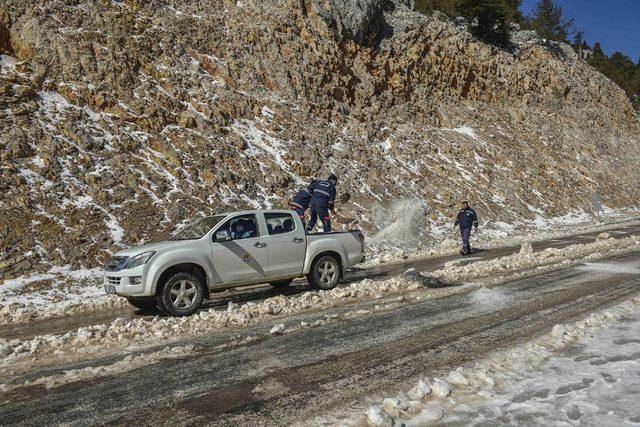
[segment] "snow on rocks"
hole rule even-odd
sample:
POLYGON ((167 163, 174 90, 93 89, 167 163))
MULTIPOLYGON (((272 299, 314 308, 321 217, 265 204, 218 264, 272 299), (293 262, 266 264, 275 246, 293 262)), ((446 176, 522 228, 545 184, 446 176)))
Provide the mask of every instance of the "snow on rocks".
MULTIPOLYGON (((608 309, 599 311, 570 324, 555 325, 549 333, 527 344, 493 353, 478 361, 450 371, 445 381, 435 377, 429 386, 425 377, 421 377, 418 382, 406 395, 409 400, 409 411, 401 410, 400 398, 385 399, 382 406, 374 405, 368 410, 366 415, 369 425, 400 425, 411 426, 426 425, 444 419, 445 425, 449 419, 454 424, 471 424, 464 421, 463 415, 476 410, 468 405, 476 406, 481 405, 483 401, 493 399, 496 409, 510 408, 509 401, 499 397, 506 383, 522 381, 523 372, 537 372, 538 367, 553 358, 552 352, 582 339, 593 340, 594 335, 608 327, 611 323, 626 316, 634 316, 640 318, 640 297, 636 297, 608 309), (384 424, 375 424, 371 421, 374 414, 376 420, 384 420, 384 424), (446 418, 448 413, 455 413, 459 415, 446 418), (418 390, 429 391, 423 394, 418 390), (478 402, 478 397, 484 399, 478 402)), ((579 392, 593 381, 557 389, 563 396, 575 389, 579 392)), ((596 368, 618 358, 596 360, 596 368)), ((522 386, 517 384, 512 388, 522 395, 522 386)), ((605 395, 609 393, 611 386, 607 384, 605 375, 605 395)), ((568 359, 573 363, 579 361, 570 353, 568 359)), ((539 387, 540 380, 534 380, 531 387, 539 387)), ((594 364, 589 356, 586 363, 590 366, 594 364)), ((567 375, 576 376, 576 371, 569 371, 567 375)), ((629 326, 621 325, 621 330, 629 330, 629 326)), ((552 365, 549 369, 555 372, 558 368, 552 365)), ((486 422, 484 413, 478 417, 486 422)), ((627 361, 630 356, 623 356, 622 360, 627 361)), ((608 346, 605 356, 610 356, 608 346)), ((545 413, 549 411, 540 410, 536 412, 545 413)), ((623 344, 627 341, 617 340, 623 344)), ((558 400, 552 397, 553 403, 558 400)), ((532 396, 537 399, 535 392, 532 396)))

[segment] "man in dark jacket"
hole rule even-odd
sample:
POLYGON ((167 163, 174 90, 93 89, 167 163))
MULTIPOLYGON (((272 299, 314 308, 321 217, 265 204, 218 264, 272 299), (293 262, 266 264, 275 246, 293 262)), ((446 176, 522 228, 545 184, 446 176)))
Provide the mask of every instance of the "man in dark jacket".
POLYGON ((311 201, 312 195, 316 185, 317 180, 313 180, 306 186, 301 188, 295 196, 291 200, 289 203, 290 209, 294 210, 298 215, 302 221, 303 227, 306 227, 305 222, 305 213, 309 206, 311 201))
POLYGON ((310 220, 306 228, 307 233, 310 233, 315 227, 317 221, 319 218, 323 226, 323 232, 331 232, 331 225, 329 211, 330 211, 335 215, 334 205, 336 194, 336 187, 338 180, 334 174, 331 174, 326 181, 318 181, 315 186, 310 203, 310 209, 311 215, 310 220))
POLYGON ((462 250, 459 252, 463 255, 467 255, 471 254, 471 248, 469 240, 470 240, 472 226, 474 227, 477 233, 478 225, 478 218, 475 210, 470 207, 467 201, 463 201, 460 211, 458 213, 456 220, 454 224, 454 228, 459 225, 462 239, 462 250))

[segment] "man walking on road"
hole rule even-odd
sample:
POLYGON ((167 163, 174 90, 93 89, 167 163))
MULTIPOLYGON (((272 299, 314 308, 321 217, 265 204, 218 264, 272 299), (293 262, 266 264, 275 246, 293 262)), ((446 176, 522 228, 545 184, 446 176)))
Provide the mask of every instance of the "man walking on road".
POLYGON ((459 252, 463 255, 470 255, 471 253, 470 239, 472 227, 474 227, 477 233, 478 225, 478 218, 474 209, 470 208, 468 201, 463 201, 460 211, 458 213, 456 220, 454 224, 454 228, 459 225, 462 239, 462 250, 459 252))
POLYGON ((305 218, 305 213, 309 206, 311 201, 312 195, 316 185, 317 180, 313 179, 307 186, 301 188, 295 196, 291 200, 289 203, 290 208, 296 212, 300 218, 304 227, 306 227, 305 218))
POLYGON ((310 233, 315 227, 317 221, 319 218, 323 226, 323 232, 331 232, 331 225, 329 211, 330 211, 335 215, 334 205, 336 194, 336 187, 338 180, 334 174, 331 174, 326 181, 318 181, 315 185, 310 203, 310 220, 306 228, 306 232, 310 233))

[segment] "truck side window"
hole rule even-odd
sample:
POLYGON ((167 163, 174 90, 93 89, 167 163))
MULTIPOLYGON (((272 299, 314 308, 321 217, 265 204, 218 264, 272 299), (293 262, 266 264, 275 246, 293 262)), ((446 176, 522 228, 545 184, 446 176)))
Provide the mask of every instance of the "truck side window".
POLYGON ((231 219, 220 228, 220 230, 227 230, 233 240, 237 240, 258 237, 258 229, 255 215, 251 214, 249 215, 244 215, 235 217, 231 219))
POLYGON ((285 213, 265 213, 265 221, 266 221, 268 230, 270 235, 275 235, 287 233, 294 231, 296 227, 294 220, 291 214, 285 213))

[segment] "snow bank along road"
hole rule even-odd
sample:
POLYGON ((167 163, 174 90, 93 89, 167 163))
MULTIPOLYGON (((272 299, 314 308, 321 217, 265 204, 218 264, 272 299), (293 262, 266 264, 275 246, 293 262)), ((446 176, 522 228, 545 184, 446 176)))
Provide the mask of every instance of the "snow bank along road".
POLYGON ((205 423, 215 425, 288 425, 294 422, 316 423, 318 414, 327 414, 326 419, 350 406, 363 412, 371 402, 363 404, 367 397, 387 395, 418 375, 446 366, 457 366, 486 352, 526 341, 551 330, 553 325, 566 322, 640 293, 639 256, 637 252, 515 280, 491 289, 496 292, 456 294, 438 299, 391 297, 276 318, 243 329, 199 336, 173 344, 173 348, 154 348, 144 355, 110 356, 17 374, 12 383, 59 381, 60 385, 47 389, 39 385, 8 387, 0 396, 0 415, 4 423, 50 424, 58 422, 131 424, 205 423), (65 384, 64 376, 77 376, 65 384), (144 357, 150 357, 152 364, 144 363, 144 357))
MULTIPOLYGON (((46 334, 63 333, 84 326, 110 322, 119 317, 129 318, 152 317, 158 313, 144 313, 128 306, 124 308, 78 314, 64 317, 36 320, 23 324, 12 324, 0 325, 0 337, 8 340, 16 338, 24 339, 46 334)), ((452 260, 460 260, 464 264, 506 256, 519 251, 520 245, 483 250, 470 257, 464 258, 456 254, 442 257, 422 259, 396 264, 390 264, 364 269, 355 269, 347 274, 345 282, 351 283, 364 279, 382 280, 399 275, 409 268, 414 268, 419 271, 433 271, 439 269, 452 260)), ((279 295, 296 295, 310 290, 305 280, 298 280, 285 290, 274 288, 268 285, 261 285, 218 293, 205 307, 225 309, 229 303, 242 304, 251 301, 255 302, 279 295)), ((532 243, 534 251, 538 251, 548 248, 562 248, 570 245, 593 242, 601 230, 587 233, 540 241, 532 243)), ((611 236, 617 238, 640 234, 640 223, 623 223, 607 231, 611 236)))

